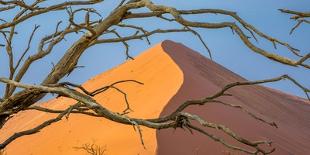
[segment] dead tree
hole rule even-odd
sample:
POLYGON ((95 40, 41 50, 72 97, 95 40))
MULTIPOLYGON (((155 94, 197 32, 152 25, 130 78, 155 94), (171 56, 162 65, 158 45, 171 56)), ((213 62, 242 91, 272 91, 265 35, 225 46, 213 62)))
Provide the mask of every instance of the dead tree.
MULTIPOLYGON (((186 107, 206 104, 213 102, 239 108, 242 107, 219 101, 219 97, 225 95, 226 91, 234 87, 259 84, 287 79, 304 91, 308 98, 309 89, 303 86, 287 75, 265 80, 233 83, 227 85, 220 91, 201 99, 185 101, 172 113, 166 117, 150 119, 129 117, 125 115, 130 109, 130 105, 127 101, 127 109, 121 114, 113 112, 95 101, 92 97, 109 89, 115 89, 122 93, 126 99, 126 93, 118 89, 114 84, 122 82, 134 82, 142 84, 138 81, 130 80, 119 81, 115 83, 101 88, 93 92, 88 91, 78 84, 68 82, 60 83, 59 81, 76 69, 80 56, 89 48, 100 44, 113 43, 122 43, 125 48, 126 58, 131 59, 128 41, 139 39, 150 43, 148 38, 156 34, 188 32, 193 34, 201 40, 211 56, 211 52, 195 28, 212 29, 231 29, 250 50, 270 60, 290 66, 310 69, 310 65, 305 62, 309 59, 310 53, 301 56, 299 50, 284 42, 262 32, 247 22, 235 12, 227 10, 211 9, 179 10, 175 8, 152 3, 151 0, 122 0, 109 15, 103 18, 100 13, 94 6, 99 5, 104 8, 104 0, 86 0, 56 1, 50 2, 46 5, 47 0, 35 0, 30 3, 22 0, 16 0, 4 1, 0 0, 0 13, 11 11, 16 13, 9 19, 3 19, 0 15, 0 31, 2 39, 0 50, 7 53, 9 60, 9 76, 0 78, 0 83, 5 84, 5 91, 0 99, 0 126, 3 126, 12 115, 22 111, 32 109, 50 113, 60 113, 57 117, 46 121, 32 129, 16 133, 0 144, 0 149, 4 148, 17 138, 33 134, 71 114, 78 113, 110 120, 115 122, 134 126, 139 131, 141 126, 157 129, 174 128, 185 128, 199 132, 229 148, 251 154, 269 154, 273 152, 274 148, 266 150, 261 146, 270 144, 270 141, 260 141, 252 142, 238 135, 225 126, 211 123, 196 115, 183 112, 186 107), (27 41, 27 48, 23 50, 20 57, 16 59, 13 44, 14 38, 17 34, 16 27, 22 26, 24 22, 42 14, 53 14, 53 12, 64 12, 67 16, 67 21, 60 21, 56 23, 55 31, 51 34, 42 37, 35 53, 25 58, 28 54, 39 25, 35 25, 27 41), (68 35, 75 35, 79 37, 53 67, 42 82, 36 85, 26 84, 20 82, 34 62, 41 60, 53 52, 55 46, 64 41, 68 35), (78 102, 64 110, 55 110, 32 105, 47 95, 51 93, 74 99, 78 102), (157 29, 151 30, 135 25, 126 24, 126 20, 153 18, 157 20, 179 23, 179 27, 171 29, 157 29), (252 40, 266 40, 275 45, 284 46, 290 52, 300 58, 295 60, 263 49, 257 46, 252 40), (207 14, 216 14, 232 18, 234 22, 225 21, 221 22, 198 22, 189 20, 184 16, 191 15, 204 15, 207 14), (251 147, 254 151, 231 145, 220 138, 205 131, 204 128, 215 128, 232 137, 238 142, 251 147), (123 29, 135 30, 135 33, 123 36, 118 33, 123 29), (81 17, 81 13, 84 18, 82 22, 77 22, 76 16, 81 17), (147 9, 147 12, 134 12, 142 8, 147 9), (198 122, 201 126, 193 126, 192 121, 198 122), (115 35, 115 37, 103 38, 107 34, 115 35)), ((308 23, 309 13, 304 13, 281 9, 280 11, 295 15, 291 18, 298 21, 292 32, 302 23, 308 23)), ((251 117, 275 127, 275 122, 269 122, 249 113, 251 117)), ((139 132, 142 144, 143 144, 143 135, 139 132)))

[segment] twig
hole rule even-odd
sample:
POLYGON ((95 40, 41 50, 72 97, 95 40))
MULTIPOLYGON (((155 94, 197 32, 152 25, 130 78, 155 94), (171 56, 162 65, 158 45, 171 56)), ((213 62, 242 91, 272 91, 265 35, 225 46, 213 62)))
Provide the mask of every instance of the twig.
POLYGON ((2 143, 0 145, 0 149, 2 149, 16 139, 21 137, 24 136, 34 134, 38 132, 42 129, 52 124, 61 120, 65 115, 69 113, 69 110, 73 107, 71 106, 68 108, 57 116, 57 117, 46 121, 39 125, 34 128, 27 130, 26 130, 19 132, 16 133, 11 136, 2 143))

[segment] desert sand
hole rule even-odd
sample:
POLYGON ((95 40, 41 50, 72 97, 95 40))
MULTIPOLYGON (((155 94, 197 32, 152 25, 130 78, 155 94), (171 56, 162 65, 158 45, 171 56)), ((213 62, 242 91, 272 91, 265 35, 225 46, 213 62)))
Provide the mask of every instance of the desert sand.
MULTIPOLYGON (((88 154, 83 150, 75 148, 80 147, 86 144, 92 144, 107 149, 106 154, 116 155, 133 154, 131 155, 155 154, 157 146, 156 137, 156 130, 146 128, 142 128, 146 149, 144 149, 140 141, 138 133, 133 128, 133 126, 118 124, 103 118, 93 118, 88 116, 72 114, 68 120, 65 119, 46 128, 34 135, 23 137, 8 145, 5 150, 8 155, 47 155, 45 154, 57 155, 61 154, 66 155, 83 155, 88 154)), ((120 80, 128 80, 133 79, 144 83, 144 85, 130 82, 117 84, 116 86, 128 94, 128 101, 132 110, 129 116, 148 118, 154 118, 158 117, 164 107, 181 86, 183 81, 183 75, 180 69, 168 55, 163 50, 159 44, 146 51, 132 61, 128 61, 115 68, 97 76, 89 80, 82 86, 91 91, 106 85, 108 85, 120 80)), ((0 137, 1 141, 15 132, 32 128, 48 118, 57 116, 40 112, 32 111, 27 111, 19 114, 10 120, 3 128, 0 137)), ((126 107, 123 95, 115 90, 111 89, 104 93, 97 95, 95 98, 98 102, 116 112, 122 112, 126 107)), ((65 98, 59 98, 44 103, 44 106, 56 109, 63 109, 75 102, 65 98)))
MULTIPOLYGON (((129 82, 116 85, 128 94, 128 100, 133 111, 128 114, 130 116, 148 118, 153 118, 166 115, 185 100, 201 98, 212 94, 226 84, 237 81, 244 81, 245 79, 241 77, 186 47, 181 44, 170 41, 164 41, 139 55, 135 60, 128 61, 108 71, 94 77, 83 84, 86 89, 90 91, 120 80, 136 80, 144 83, 144 85, 129 82)), ((230 150, 204 136, 197 133, 191 134, 187 131, 181 129, 155 130, 142 127, 146 150, 141 144, 138 133, 134 131, 132 126, 118 124, 103 118, 95 118, 78 114, 71 114, 68 120, 64 119, 57 123, 53 124, 34 135, 25 136, 13 142, 6 147, 5 152, 9 155, 49 155, 71 155, 88 154, 83 150, 77 148, 87 144, 93 144, 107 150, 104 154, 111 155, 152 155, 156 154, 165 155, 180 154, 184 155, 211 154, 241 154, 230 150)), ((306 154, 310 152, 310 103, 304 99, 261 86, 246 86, 232 89, 228 92, 234 95, 230 97, 222 97, 221 99, 230 103, 244 106, 251 112, 267 120, 276 122, 279 128, 275 128, 254 119, 241 110, 213 103, 188 109, 187 111, 203 116, 206 120, 225 125, 244 137, 253 140, 264 140, 269 139, 273 141, 273 146, 277 148, 274 154, 306 154)), ((36 111, 24 111, 11 118, 1 130, 0 141, 4 140, 9 136, 16 132, 32 128, 45 120, 57 116, 36 111)), ((122 112, 126 107, 123 95, 112 89, 98 95, 94 98, 104 106, 116 112, 122 112)), ((63 109, 75 102, 70 99, 61 97, 44 103, 38 103, 42 106, 57 109, 63 109)), ((238 146, 242 145, 234 143, 232 139, 215 130, 207 129, 206 131, 213 133, 238 146)))

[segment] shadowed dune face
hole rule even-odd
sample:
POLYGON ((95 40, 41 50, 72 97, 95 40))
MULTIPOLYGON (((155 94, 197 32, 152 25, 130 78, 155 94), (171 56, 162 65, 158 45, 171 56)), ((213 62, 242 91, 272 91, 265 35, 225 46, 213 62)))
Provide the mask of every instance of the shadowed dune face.
MULTIPOLYGON (((182 45, 171 41, 164 41, 143 53, 132 61, 127 62, 89 80, 83 85, 87 90, 91 91, 119 80, 133 79, 144 83, 144 85, 129 82, 116 85, 127 93, 130 105, 133 110, 129 115, 134 117, 153 118, 166 115, 173 111, 178 105, 187 100, 201 98, 214 93, 226 84, 237 81, 246 80, 239 76, 182 45)), ((167 129, 158 131, 142 127, 146 150, 141 144, 138 133, 134 131, 132 126, 118 124, 103 118, 95 118, 71 113, 69 120, 65 119, 46 128, 37 134, 23 137, 8 145, 5 152, 9 155, 23 155, 62 154, 66 155, 87 154, 82 150, 76 148, 87 144, 93 144, 107 150, 106 155, 148 155, 165 155, 230 154, 241 154, 238 152, 234 152, 198 133, 191 134, 181 129, 167 129)), ((208 121, 225 125, 244 137, 253 140, 273 139, 276 150, 275 154, 307 154, 310 150, 310 106, 305 100, 267 88, 259 86, 233 88, 228 92, 234 95, 230 97, 222 97, 221 99, 232 104, 242 105, 251 112, 267 120, 276 122, 279 128, 277 129, 259 122, 240 110, 213 103, 207 105, 190 108, 186 111, 200 115, 208 121)), ((16 132, 32 128, 45 120, 57 116, 34 111, 26 111, 20 113, 11 119, 1 130, 0 142, 16 132)), ((98 102, 110 109, 117 112, 122 112, 126 107, 123 95, 112 89, 95 97, 98 102)), ((63 109, 75 102, 70 99, 61 97, 41 104, 47 108, 63 109)), ((205 130, 218 136, 222 136, 229 142, 238 146, 243 146, 234 143, 232 139, 215 130, 207 129, 205 130)))
MULTIPOLYGON (((273 146, 277 148, 274 154, 284 155, 285 154, 306 154, 310 152, 310 109, 309 102, 303 99, 260 86, 248 86, 235 88, 229 91, 232 97, 221 97, 221 100, 229 103, 243 106, 253 113, 267 120, 276 122, 279 128, 275 128, 260 122, 256 120, 240 110, 214 103, 202 106, 196 106, 188 109, 187 111, 201 116, 208 121, 225 125, 240 135, 253 141, 269 139, 273 141, 273 146)), ((161 114, 161 117, 173 111, 179 105, 183 102, 190 99, 199 99, 213 94, 220 89, 226 84, 238 81, 246 80, 239 76, 184 46, 170 41, 164 41, 161 46, 179 66, 182 70, 184 74, 184 81, 182 86, 174 97, 169 102, 161 114)), ((207 137, 197 133, 191 134, 187 131, 180 129, 175 130, 171 129, 157 131, 158 151, 158 155, 180 154, 184 155, 193 154, 240 154, 240 152, 235 152, 225 148, 222 144, 214 142, 207 137)), ((226 141, 238 146, 244 146, 233 142, 232 139, 215 130, 209 129, 207 131, 218 136, 223 136, 226 141)))
MULTIPOLYGON (((68 121, 65 119, 46 128, 37 134, 23 137, 8 145, 5 150, 8 155, 47 155, 45 154, 57 155, 61 154, 66 155, 84 155, 88 153, 80 149, 75 149, 75 147, 80 147, 85 144, 94 144, 101 147, 106 150, 106 154, 111 155, 125 155, 123 154, 134 155, 155 154, 157 146, 156 137, 156 130, 145 128, 142 127, 144 140, 147 149, 144 149, 140 141, 138 133, 134 131, 132 126, 119 124, 102 118, 96 118, 75 114, 71 114, 68 121)), ((144 85, 129 82, 115 85, 128 94, 128 100, 133 111, 129 115, 131 116, 145 118, 153 118, 158 117, 163 108, 166 104, 182 85, 183 79, 183 74, 179 68, 168 55, 164 52, 159 44, 143 53, 132 61, 129 61, 115 68, 97 76, 89 80, 83 85, 86 89, 91 91, 119 80, 133 79, 144 83, 144 85)), ((46 114, 35 111, 29 111, 20 113, 9 121, 3 128, 0 135, 0 142, 15 132, 31 128, 49 118, 55 117, 57 115, 46 114)), ((95 99, 100 103, 116 112, 121 112, 126 108, 126 104, 123 95, 112 89, 104 93, 96 96, 95 99)), ((42 104, 46 107, 57 109, 63 109, 75 102, 69 99, 61 97, 42 104)))

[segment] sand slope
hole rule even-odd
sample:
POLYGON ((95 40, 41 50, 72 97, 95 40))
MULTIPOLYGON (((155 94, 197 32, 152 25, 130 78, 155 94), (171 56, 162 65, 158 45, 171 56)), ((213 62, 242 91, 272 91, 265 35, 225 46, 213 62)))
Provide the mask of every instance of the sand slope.
MULTIPOLYGON (((119 80, 133 79, 143 82, 144 86, 133 83, 122 83, 117 86, 127 93, 131 107, 134 111, 129 116, 152 118, 166 115, 183 102, 189 99, 196 99, 212 94, 227 83, 246 80, 241 77, 202 56, 196 52, 180 44, 170 41, 164 41, 143 53, 134 60, 125 63, 95 77, 86 82, 84 86, 87 90, 92 90, 119 80)), ((84 150, 75 149, 85 144, 94 144, 106 149, 106 155, 145 155, 149 154, 170 155, 179 154, 183 155, 212 154, 241 154, 238 152, 234 152, 213 141, 208 138, 197 133, 193 135, 186 131, 180 129, 174 130, 173 129, 156 131, 151 129, 143 128, 143 134, 147 149, 143 149, 138 136, 131 126, 118 124, 101 118, 92 118, 87 116, 72 114, 68 120, 65 119, 44 129, 36 135, 26 136, 15 141, 6 148, 7 155, 26 155, 31 154, 35 155, 48 154, 86 154, 84 150)), ((271 127, 256 120, 240 110, 213 103, 208 105, 190 108, 188 111, 198 114, 210 121, 226 125, 241 135, 252 140, 270 139, 274 141, 274 145, 277 149, 275 154, 294 154, 303 155, 310 152, 310 106, 308 101, 272 89, 258 86, 236 88, 229 91, 234 96, 220 98, 230 103, 244 106, 251 112, 268 120, 276 122, 279 127, 278 129, 271 127)), ((9 121, 2 129, 0 135, 0 142, 15 132, 31 128, 48 118, 56 116, 34 111, 21 112, 9 121)), ((126 106, 122 95, 114 90, 110 90, 95 97, 96 100, 114 111, 121 112, 126 106)), ((75 102, 66 98, 59 98, 47 102, 42 105, 51 108, 62 109, 75 102)), ((208 131, 223 137, 230 142, 233 140, 218 132, 208 129, 208 131)))
MULTIPOLYGON (((243 136, 252 140, 258 140, 271 139, 274 143, 276 150, 273 154, 285 155, 283 154, 305 155, 310 153, 310 110, 309 101, 261 86, 248 86, 244 87, 234 88, 228 92, 234 95, 231 97, 222 97, 222 100, 232 104, 241 105, 245 107, 253 113, 267 120, 276 122, 279 127, 278 129, 262 123, 249 116, 240 110, 217 104, 212 104, 190 108, 188 111, 203 116, 206 120, 225 125, 243 136)), ((184 83, 178 92, 170 101, 161 114, 162 116, 170 112, 181 103, 186 100, 201 98, 210 95, 219 90, 226 84, 233 82, 246 80, 241 77, 204 57, 198 53, 180 44, 169 41, 164 41, 161 46, 179 66, 182 70, 184 74, 184 83)), ((175 131, 172 129, 158 131, 157 135, 158 143, 158 154, 212 154, 241 154, 227 149, 220 144, 198 134, 191 135, 188 131, 185 135, 184 131, 180 129, 175 131), (174 149, 171 149, 172 145, 174 149)), ((216 135, 223 136, 219 132, 212 130, 206 130, 216 135)), ((227 136, 224 140, 231 141, 227 136)))
MULTIPOLYGON (((87 154, 82 150, 76 149, 73 147, 80 147, 85 144, 94 144, 107 150, 106 154, 113 155, 125 155, 123 154, 134 155, 155 154, 157 146, 156 139, 156 131, 152 129, 143 128, 143 135, 146 142, 146 151, 141 144, 138 133, 134 131, 132 126, 118 124, 107 120, 103 118, 94 118, 87 116, 72 114, 68 120, 65 119, 44 129, 35 135, 27 136, 19 139, 7 146, 6 151, 8 155, 44 155, 48 154, 53 155, 71 155, 87 154)), ((163 108, 166 104, 182 85, 183 79, 183 75, 180 69, 166 53, 162 49, 160 43, 140 55, 135 60, 127 62, 115 68, 97 76, 84 83, 84 87, 89 90, 93 90, 102 86, 107 85, 119 80, 133 79, 144 83, 144 85, 129 82, 116 85, 128 94, 128 100, 132 109, 135 111, 130 113, 130 115, 136 117, 153 118, 158 117, 163 108)), ((1 130, 0 139, 2 141, 8 136, 17 131, 28 129, 55 115, 45 114, 33 111, 29 111, 20 113, 9 121, 1 130)), ((110 90, 94 98, 100 103, 116 112, 121 112, 126 108, 123 95, 114 90, 110 90)), ((65 98, 58 98, 43 104, 47 107, 59 109, 64 109, 68 105, 75 102, 65 98)))

